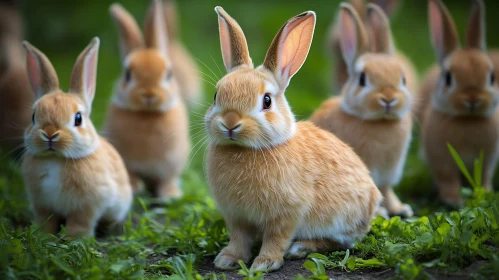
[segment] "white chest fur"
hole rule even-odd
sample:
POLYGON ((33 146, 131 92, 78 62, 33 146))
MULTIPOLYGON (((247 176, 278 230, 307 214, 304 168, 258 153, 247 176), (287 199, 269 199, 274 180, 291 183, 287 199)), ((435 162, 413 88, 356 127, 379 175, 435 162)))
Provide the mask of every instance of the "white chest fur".
POLYGON ((33 197, 32 199, 40 200, 44 205, 49 206, 57 205, 57 201, 59 200, 61 194, 62 188, 61 171, 61 167, 59 162, 49 160, 40 168, 39 173, 41 193, 41 197, 33 197))

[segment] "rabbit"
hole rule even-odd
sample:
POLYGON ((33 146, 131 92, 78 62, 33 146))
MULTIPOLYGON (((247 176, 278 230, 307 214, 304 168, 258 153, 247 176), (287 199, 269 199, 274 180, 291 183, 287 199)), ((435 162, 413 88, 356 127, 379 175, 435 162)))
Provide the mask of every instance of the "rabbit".
POLYGON ((424 98, 424 109, 422 128, 422 142, 424 155, 432 172, 442 201, 452 206, 462 206, 462 200, 460 193, 460 172, 447 146, 448 143, 454 147, 469 169, 473 167, 474 160, 478 158, 482 149, 484 153, 483 174, 482 182, 488 191, 492 191, 492 181, 498 158, 499 128, 499 113, 497 109, 497 104, 499 100, 499 91, 495 78, 495 69, 491 59, 487 53, 485 33, 485 8, 483 0, 473 0, 465 47, 461 49, 455 25, 451 15, 442 1, 438 0, 429 0, 428 4, 430 29, 432 42, 436 55, 438 66, 433 67, 427 75, 420 96, 424 98))
POLYGON ((192 56, 180 41, 178 34, 177 12, 175 2, 172 0, 166 0, 163 5, 165 13, 166 27, 169 45, 169 55, 172 65, 172 71, 179 85, 181 96, 188 107, 194 109, 199 108, 202 96, 202 86, 201 79, 199 76, 200 71, 197 64, 192 56))
POLYGON ((405 76, 403 64, 396 56, 388 19, 382 9, 377 5, 371 3, 367 5, 367 17, 372 30, 376 52, 370 52, 366 29, 361 19, 352 5, 344 3, 340 5, 339 19, 340 41, 343 54, 349 73, 349 78, 342 91, 341 96, 333 97, 323 103, 312 115, 310 119, 315 125, 332 133, 352 147, 368 167, 375 183, 380 190, 384 197, 384 203, 389 214, 409 217, 413 215, 410 205, 401 203, 392 188, 400 181, 411 138, 412 126, 411 106, 412 102, 412 95, 409 88, 416 82, 405 76))
POLYGON ((94 236, 97 223, 102 223, 111 226, 119 224, 127 217, 133 198, 132 190, 124 163, 116 150, 103 138, 98 135, 90 118, 91 106, 95 93, 98 52, 100 41, 96 36, 77 59, 71 75, 69 92, 65 93, 60 89, 57 74, 51 63, 43 53, 24 40, 23 45, 27 52, 27 73, 35 98, 32 116, 32 123, 27 127, 24 137, 26 151, 22 166, 23 174, 29 200, 37 223, 44 224, 45 230, 50 233, 57 233, 60 220, 66 220, 67 234, 74 237, 81 236, 89 237, 94 236))
POLYGON ((21 45, 23 37, 23 30, 22 19, 18 11, 18 5, 17 1, 0 1, 0 151, 0 158, 5 158, 4 153, 14 159, 19 159, 23 140, 23 134, 24 130, 31 122, 31 105, 34 99, 29 83, 26 71, 25 60, 21 45))
POLYGON ((145 43, 137 25, 130 14, 120 4, 113 4, 110 8, 110 14, 117 24, 120 32, 120 47, 124 71, 115 88, 104 126, 104 133, 122 156, 128 169, 132 186, 135 192, 141 191, 141 180, 153 196, 165 201, 183 195, 180 186, 180 176, 186 164, 190 148, 188 116, 186 108, 181 96, 176 76, 172 71, 172 62, 169 58, 169 43, 166 36, 162 4, 161 0, 152 0, 146 20, 145 35, 145 43))
MULTIPOLYGON (((328 32, 329 39, 327 42, 327 46, 334 60, 334 71, 333 76, 334 92, 340 92, 347 81, 349 77, 347 66, 343 58, 340 40, 340 33, 338 20, 335 20, 332 24, 328 32)), ((367 17, 366 0, 350 0, 350 2, 359 16, 364 25, 369 39, 373 36, 370 22, 367 17)), ((413 85, 414 87, 418 86, 418 79, 417 72, 414 65, 412 63, 406 56, 399 51, 395 54, 404 66, 404 72, 408 80, 415 81, 413 85)), ((392 16, 396 11, 400 1, 398 0, 372 0, 371 2, 380 6, 384 11, 387 16, 392 16)), ((373 42, 368 44, 373 47, 377 44, 373 42)), ((417 87, 416 89, 413 93, 418 93, 417 87)), ((376 51, 375 49, 371 49, 371 51, 376 51)))
POLYGON ((235 269, 239 259, 249 263, 252 249, 256 236, 261 236, 263 241, 259 254, 254 260, 251 267, 257 269, 277 270, 283 263, 283 258, 304 258, 308 253, 349 248, 353 247, 355 239, 360 238, 370 230, 370 223, 381 202, 382 196, 370 176, 367 168, 351 148, 332 134, 317 127, 308 121, 296 122, 284 94, 291 78, 301 67, 309 52, 315 27, 316 16, 313 11, 304 12, 290 19, 280 30, 272 42, 262 65, 254 68, 249 54, 245 36, 240 26, 223 8, 218 6, 214 9, 218 15, 219 30, 223 61, 228 73, 217 83, 214 103, 207 111, 205 117, 205 128, 210 140, 206 160, 206 172, 211 191, 230 231, 230 242, 213 261, 216 267, 222 269, 235 269))

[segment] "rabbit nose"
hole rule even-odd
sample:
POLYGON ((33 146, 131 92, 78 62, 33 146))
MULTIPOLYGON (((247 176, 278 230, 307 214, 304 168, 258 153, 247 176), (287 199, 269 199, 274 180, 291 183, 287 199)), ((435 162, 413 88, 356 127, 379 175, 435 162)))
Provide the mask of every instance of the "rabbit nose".
POLYGON ((380 105, 386 109, 388 111, 389 109, 394 107, 398 102, 399 101, 395 98, 391 98, 391 99, 383 97, 382 96, 379 100, 380 105))
POLYGON ((481 104, 481 101, 477 100, 466 100, 468 101, 464 101, 465 105, 470 111, 474 111, 474 110, 478 109, 481 104))
POLYGON ((149 104, 155 101, 157 97, 153 93, 147 92, 149 93, 144 93, 142 96, 142 97, 146 104, 147 103, 149 104))
POLYGON ((60 137, 60 132, 52 125, 49 126, 44 128, 41 132, 40 136, 44 141, 51 142, 57 141, 60 137))

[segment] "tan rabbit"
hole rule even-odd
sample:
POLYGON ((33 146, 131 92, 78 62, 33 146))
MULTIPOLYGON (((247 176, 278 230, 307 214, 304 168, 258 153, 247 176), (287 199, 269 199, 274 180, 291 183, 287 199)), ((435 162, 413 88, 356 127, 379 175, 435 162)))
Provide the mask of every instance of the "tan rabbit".
POLYGON ((33 103, 34 98, 27 78, 24 54, 21 45, 23 34, 22 18, 17 10, 17 5, 16 1, 2 1, 0 4, 0 151, 0 158, 4 158, 5 153, 17 158, 18 150, 22 146, 24 129, 30 124, 32 111, 30 107, 33 103))
POLYGON ((401 202, 391 188, 400 181, 411 138, 412 126, 411 110, 412 96, 409 87, 415 81, 410 80, 405 76, 403 65, 395 54, 388 18, 380 7, 374 4, 368 4, 367 15, 372 31, 376 52, 369 52, 367 34, 364 25, 352 5, 342 3, 340 9, 339 22, 341 45, 350 76, 342 91, 341 96, 332 98, 325 102, 312 116, 310 120, 318 126, 331 132, 339 138, 349 144, 362 159, 369 169, 374 181, 384 197, 384 203, 390 215, 412 216, 413 212, 410 206, 401 202))
POLYGON ((202 84, 199 75, 200 72, 197 64, 192 56, 180 41, 177 34, 178 32, 177 12, 175 2, 174 0, 168 0, 164 2, 165 19, 169 45, 169 54, 172 64, 172 70, 179 85, 179 91, 186 104, 191 108, 198 108, 200 104, 202 96, 202 84))
POLYGON ((487 190, 492 190, 492 180, 497 162, 499 138, 499 113, 496 108, 499 100, 499 90, 496 83, 493 64, 486 51, 485 26, 485 8, 482 0, 474 0, 469 23, 465 47, 461 48, 453 19, 442 1, 436 0, 430 0, 428 4, 430 25, 432 40, 439 66, 432 69, 426 77, 424 90, 421 94, 425 99, 425 111, 422 128, 422 137, 424 148, 424 152, 439 189, 441 199, 446 203, 459 205, 462 201, 459 190, 461 185, 459 170, 447 147, 447 143, 451 144, 457 151, 468 167, 473 169, 473 162, 483 149, 485 158, 483 172, 483 182, 487 190))
POLYGON ((145 31, 145 44, 137 24, 129 14, 118 4, 113 4, 110 9, 111 15, 118 25, 120 33, 124 72, 121 78, 117 83, 104 128, 105 134, 120 153, 126 163, 134 189, 139 190, 139 183, 141 179, 154 196, 166 199, 180 196, 179 178, 186 164, 189 152, 188 119, 186 109, 181 96, 175 74, 172 73, 172 62, 169 58, 168 51, 169 46, 165 30, 162 4, 160 0, 153 0, 147 16, 145 31))
POLYGON ((291 18, 280 30, 274 39, 261 66, 254 68, 249 53, 244 33, 238 23, 220 7, 216 7, 223 60, 228 73, 218 82, 214 105, 209 108, 205 116, 205 125, 210 141, 207 157, 207 175, 211 190, 231 232, 229 244, 219 253, 214 262, 218 269, 231 269, 237 267, 237 260, 250 261, 252 248, 256 236, 261 236, 263 240, 259 255, 253 260, 252 269, 277 270, 283 263, 283 256, 290 258, 302 258, 311 252, 352 248, 355 239, 360 238, 369 231, 371 220, 377 210, 382 197, 369 175, 368 170, 354 151, 332 134, 315 126, 309 122, 296 122, 284 94, 291 78, 300 69, 306 58, 312 41, 316 17, 314 12, 308 11, 291 18))
POLYGON ((46 56, 27 42, 22 43, 27 51, 27 67, 30 84, 35 94, 35 102, 33 106, 33 123, 26 129, 25 136, 26 153, 23 164, 23 172, 28 195, 37 223, 44 223, 47 231, 55 234, 59 228, 59 221, 65 218, 69 236, 79 235, 93 236, 98 222, 103 222, 112 225, 122 222, 126 217, 132 202, 132 191, 124 163, 115 149, 104 139, 98 135, 90 119, 91 106, 95 93, 99 38, 94 38, 86 49, 81 53, 76 62, 71 76, 69 93, 66 93, 59 89, 59 82, 54 68, 46 56))
MULTIPOLYGON (((328 32, 329 40, 327 44, 330 50, 334 60, 334 67, 333 80, 335 92, 340 92, 347 81, 349 77, 347 66, 343 58, 341 49, 339 23, 337 18, 332 24, 328 32)), ((367 37, 372 39, 373 35, 373 28, 371 28, 371 23, 367 16, 366 0, 349 0, 352 6, 365 26, 367 37)), ((406 76, 408 80, 414 81, 413 86, 412 93, 417 93, 418 77, 414 66, 408 58, 399 51, 395 54, 403 64, 405 76, 406 76)), ((395 12, 400 0, 372 0, 371 2, 380 6, 389 17, 395 12)), ((375 46, 379 44, 372 42, 367 45, 372 46, 370 51, 376 51, 375 46)))

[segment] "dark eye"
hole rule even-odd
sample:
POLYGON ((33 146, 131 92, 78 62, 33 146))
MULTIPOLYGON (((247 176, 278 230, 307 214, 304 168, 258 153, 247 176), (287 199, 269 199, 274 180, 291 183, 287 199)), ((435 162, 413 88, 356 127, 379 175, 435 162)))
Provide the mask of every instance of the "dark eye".
POLYGON ((266 93, 263 99, 263 108, 266 109, 270 109, 271 105, 271 99, 269 95, 267 94, 266 93))
POLYGON ((402 83, 405 87, 406 83, 406 79, 404 73, 402 76, 402 83))
POLYGON ((32 117, 32 122, 34 125, 35 121, 35 112, 33 112, 32 117))
POLYGON ((450 72, 451 71, 447 71, 445 74, 445 83, 447 87, 450 87, 452 84, 452 76, 450 72))
POLYGON ((365 72, 362 72, 360 76, 359 82, 359 86, 364 87, 365 87, 366 83, 366 77, 365 72))
POLYGON ((172 69, 168 69, 166 73, 166 80, 170 80, 172 78, 173 74, 173 73, 172 69))
POLYGON ((490 84, 493 85, 495 84, 495 73, 493 72, 491 72, 490 77, 490 84))
POLYGON ((80 112, 78 112, 77 114, 76 112, 75 119, 75 124, 73 125, 77 126, 81 126, 82 121, 82 117, 80 112))
POLYGON ((214 99, 214 103, 216 103, 217 92, 215 92, 214 99))
POLYGON ((126 69, 125 74, 125 81, 126 83, 130 82, 131 78, 131 73, 130 69, 126 69))

